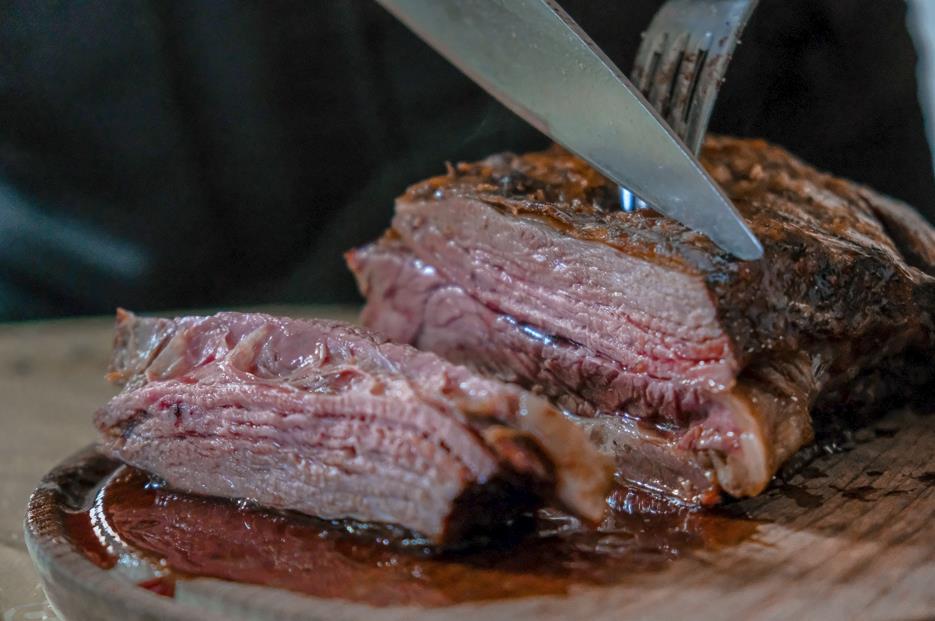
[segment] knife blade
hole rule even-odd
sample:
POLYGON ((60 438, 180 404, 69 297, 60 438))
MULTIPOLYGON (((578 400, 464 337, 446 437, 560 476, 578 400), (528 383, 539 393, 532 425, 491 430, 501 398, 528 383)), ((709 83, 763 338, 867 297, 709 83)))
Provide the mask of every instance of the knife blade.
POLYGON ((556 3, 548 0, 377 0, 380 4, 490 94, 556 142, 585 159, 610 180, 632 191, 656 210, 709 237, 719 247, 744 260, 762 258, 762 247, 732 204, 691 153, 624 75, 556 3))

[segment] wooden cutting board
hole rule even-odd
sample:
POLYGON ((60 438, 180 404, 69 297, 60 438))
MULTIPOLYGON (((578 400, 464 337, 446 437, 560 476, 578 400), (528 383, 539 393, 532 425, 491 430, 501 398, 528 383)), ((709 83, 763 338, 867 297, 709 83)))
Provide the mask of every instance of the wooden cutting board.
MULTIPOLYGON (((562 594, 490 601, 471 601, 433 607, 405 606, 378 607, 337 599, 308 597, 287 591, 202 578, 178 581, 173 600, 146 591, 120 570, 103 570, 91 563, 62 536, 51 495, 33 509, 26 534, 44 584, 68 618, 129 619, 562 619, 566 618, 617 619, 729 618, 746 619, 900 619, 935 618, 935 417, 896 411, 869 428, 858 432, 852 445, 842 452, 822 454, 785 483, 776 485, 760 497, 732 505, 731 514, 743 515, 751 530, 736 541, 727 536, 720 545, 702 546, 667 556, 665 562, 643 570, 625 562, 612 585, 573 584, 562 594)), ((69 339, 68 325, 58 324, 49 337, 39 333, 34 340, 44 361, 28 371, 29 364, 12 360, 13 348, 4 349, 0 333, 0 369, 16 363, 21 381, 68 392, 60 383, 86 358, 98 365, 109 344, 103 329, 90 341, 87 330, 74 333, 74 342, 81 342, 82 356, 76 356, 72 347, 61 345, 69 339)), ((88 410, 66 412, 70 418, 91 418, 88 410)), ((50 419, 51 412, 36 412, 33 418, 50 419)))

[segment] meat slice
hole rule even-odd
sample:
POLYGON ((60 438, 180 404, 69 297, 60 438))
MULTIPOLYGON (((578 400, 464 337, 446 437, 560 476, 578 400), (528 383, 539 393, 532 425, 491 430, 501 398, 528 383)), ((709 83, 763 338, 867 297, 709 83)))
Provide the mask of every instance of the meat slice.
POLYGON ((508 154, 450 168, 448 174, 414 185, 398 200, 391 230, 378 242, 348 253, 348 261, 367 300, 362 322, 399 342, 410 343, 548 395, 589 430, 594 441, 616 457, 619 476, 695 504, 716 502, 723 490, 737 497, 759 494, 785 459, 813 438, 814 425, 837 413, 853 421, 885 399, 888 405, 932 383, 933 315, 935 308, 935 231, 911 208, 859 186, 815 171, 780 149, 758 141, 712 137, 705 145, 701 160, 734 202, 765 246, 765 259, 747 263, 725 254, 703 236, 648 210, 620 212, 613 186, 581 160, 558 149, 518 156, 508 154))
POLYGON ((410 346, 391 343, 367 331, 340 322, 278 318, 260 314, 222 313, 211 317, 143 318, 119 311, 110 379, 125 388, 95 415, 105 451, 123 461, 157 474, 175 488, 200 494, 249 499, 274 508, 295 510, 329 519, 343 518, 400 525, 445 546, 487 534, 486 530, 551 501, 593 522, 602 517, 611 467, 580 430, 544 400, 515 387, 486 378, 410 346))

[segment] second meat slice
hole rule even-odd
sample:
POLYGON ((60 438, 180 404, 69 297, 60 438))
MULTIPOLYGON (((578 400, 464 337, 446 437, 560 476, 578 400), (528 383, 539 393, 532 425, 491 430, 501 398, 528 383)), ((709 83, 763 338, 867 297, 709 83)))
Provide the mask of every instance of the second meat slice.
POLYGON ((480 377, 465 368, 409 346, 390 343, 368 331, 341 322, 279 318, 261 314, 222 313, 211 317, 143 318, 121 310, 118 315, 110 379, 124 389, 96 414, 104 451, 128 463, 158 475, 176 489, 199 494, 250 499, 264 505, 323 517, 395 524, 424 535, 436 544, 448 545, 488 536, 490 530, 546 503, 554 503, 594 523, 601 518, 610 481, 610 464, 590 445, 584 433, 542 399, 513 386, 480 377))

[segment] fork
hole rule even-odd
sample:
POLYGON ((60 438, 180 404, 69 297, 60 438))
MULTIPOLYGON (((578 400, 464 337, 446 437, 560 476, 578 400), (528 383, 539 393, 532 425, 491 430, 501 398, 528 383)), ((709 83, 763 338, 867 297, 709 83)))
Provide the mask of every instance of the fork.
MULTIPOLYGON (((668 0, 658 11, 643 36, 631 74, 632 81, 651 104, 696 156, 699 152, 724 75, 742 30, 759 0, 668 0)), ((649 207, 646 203, 622 185, 619 190, 621 207, 626 212, 649 207)))
POLYGON ((631 74, 633 82, 692 152, 697 155, 705 134, 719 89, 742 30, 757 4, 757 0, 668 0, 658 11, 644 34, 631 74))

